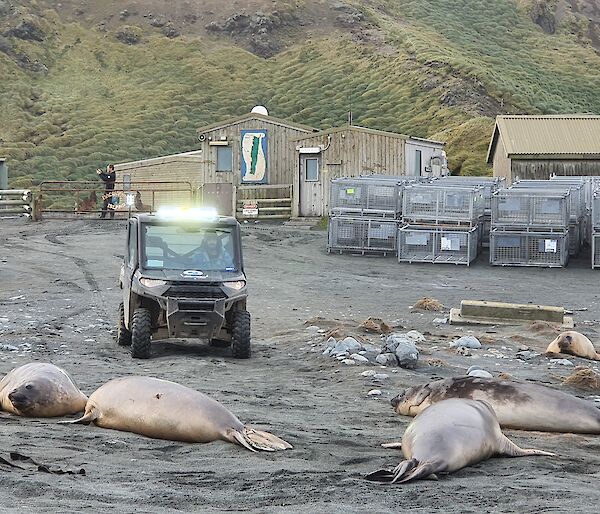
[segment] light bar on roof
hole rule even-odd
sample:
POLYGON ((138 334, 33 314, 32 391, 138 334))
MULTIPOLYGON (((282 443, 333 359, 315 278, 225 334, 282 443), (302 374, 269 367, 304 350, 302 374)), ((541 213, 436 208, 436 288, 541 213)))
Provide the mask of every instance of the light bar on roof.
POLYGON ((216 209, 211 207, 200 207, 202 208, 195 207, 191 208, 171 207, 165 207, 167 206, 158 208, 156 215, 157 217, 163 219, 197 221, 201 221, 216 220, 218 217, 218 213, 216 209))

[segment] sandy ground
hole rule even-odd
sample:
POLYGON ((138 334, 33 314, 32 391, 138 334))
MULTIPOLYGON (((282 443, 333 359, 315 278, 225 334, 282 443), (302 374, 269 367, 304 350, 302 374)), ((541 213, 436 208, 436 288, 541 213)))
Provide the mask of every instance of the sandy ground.
MULTIPOLYGON (((262 226, 245 227, 244 250, 251 291, 249 308, 253 316, 254 357, 246 361, 232 360, 225 350, 192 343, 155 343, 153 359, 139 362, 114 343, 115 312, 120 296, 117 280, 124 243, 124 222, 77 221, 3 222, 0 226, 0 345, 17 345, 19 351, 0 349, 0 373, 30 361, 50 361, 68 370, 88 395, 110 378, 130 374, 146 374, 178 382, 212 395, 249 424, 264 428, 290 441, 296 449, 275 454, 254 454, 222 441, 204 445, 161 441, 95 427, 58 425, 55 420, 0 418, 0 454, 17 451, 44 463, 71 469, 86 468, 87 476, 53 475, 0 468, 0 512, 198 512, 223 511, 298 512, 395 512, 409 509, 416 512, 597 512, 600 459, 600 437, 507 431, 519 445, 556 451, 555 458, 494 459, 440 479, 393 487, 362 481, 364 473, 399 463, 401 452, 381 448, 379 443, 399 439, 410 419, 394 415, 388 401, 404 386, 464 373, 472 363, 494 372, 565 389, 559 380, 573 369, 551 365, 543 356, 526 362, 514 357, 522 344, 541 352, 553 336, 524 328, 473 330, 486 344, 467 357, 448 350, 448 338, 470 330, 431 323, 440 313, 412 313, 409 307, 422 296, 435 297, 448 307, 457 306, 462 298, 562 305, 574 311, 578 327, 595 341, 599 340, 598 278, 586 259, 572 262, 569 268, 557 270, 489 267, 484 256, 471 268, 448 265, 399 265, 394 259, 330 255, 325 252, 326 233, 262 226), (377 384, 359 374, 367 367, 347 366, 322 356, 322 336, 306 328, 305 321, 319 315, 322 328, 340 325, 349 330, 370 315, 426 334, 419 367, 412 371, 388 368, 389 379, 377 384), (373 387, 383 390, 380 399, 366 396, 373 387), (431 358, 441 361, 438 368, 427 363, 431 358)), ((568 389, 574 394, 594 400, 590 391, 568 389)), ((366 336, 376 343, 379 336, 366 336)))

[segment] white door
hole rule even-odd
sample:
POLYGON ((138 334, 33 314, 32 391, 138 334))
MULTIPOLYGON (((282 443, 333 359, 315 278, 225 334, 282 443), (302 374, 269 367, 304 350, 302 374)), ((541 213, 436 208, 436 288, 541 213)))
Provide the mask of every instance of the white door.
POLYGON ((321 173, 320 156, 311 154, 310 155, 300 155, 300 216, 308 217, 323 216, 323 187, 321 173))

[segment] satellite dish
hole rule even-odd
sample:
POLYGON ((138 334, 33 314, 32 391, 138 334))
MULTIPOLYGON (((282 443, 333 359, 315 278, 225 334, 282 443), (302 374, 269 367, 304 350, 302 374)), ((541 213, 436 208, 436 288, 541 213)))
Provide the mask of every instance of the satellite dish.
POLYGON ((259 114, 265 116, 269 116, 268 111, 265 106, 259 105, 257 106, 256 106, 252 109, 251 113, 254 113, 259 114))

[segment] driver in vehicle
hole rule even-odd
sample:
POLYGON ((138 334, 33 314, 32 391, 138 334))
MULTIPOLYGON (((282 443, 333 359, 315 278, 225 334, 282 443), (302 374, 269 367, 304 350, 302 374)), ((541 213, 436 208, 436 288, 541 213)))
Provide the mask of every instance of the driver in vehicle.
POLYGON ((224 270, 235 267, 233 259, 227 250, 223 246, 221 238, 217 234, 211 233, 207 233, 201 245, 198 249, 192 256, 192 261, 197 268, 201 269, 220 270, 224 270))

